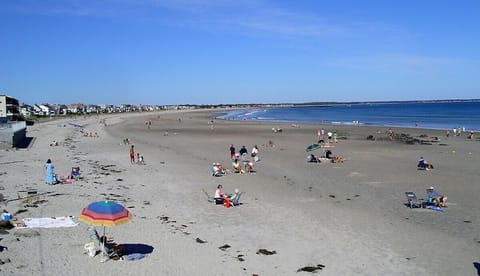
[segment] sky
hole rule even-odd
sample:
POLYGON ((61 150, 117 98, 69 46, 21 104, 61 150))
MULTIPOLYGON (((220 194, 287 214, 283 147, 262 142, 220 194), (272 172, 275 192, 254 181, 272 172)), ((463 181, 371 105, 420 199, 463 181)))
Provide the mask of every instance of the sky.
POLYGON ((439 0, 397 1, 255 0, 0 0, 0 94, 11 95, 23 103, 153 104, 157 105, 194 104, 285 103, 457 99, 480 99, 480 0, 447 1, 439 0))

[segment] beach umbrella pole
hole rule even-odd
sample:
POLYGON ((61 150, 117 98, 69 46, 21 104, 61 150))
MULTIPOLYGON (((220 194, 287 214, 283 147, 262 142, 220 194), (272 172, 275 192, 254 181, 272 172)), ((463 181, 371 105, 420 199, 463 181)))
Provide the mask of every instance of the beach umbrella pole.
POLYGON ((102 258, 101 258, 102 260, 100 261, 104 262, 106 261, 105 254, 106 246, 105 248, 106 243, 105 228, 105 226, 103 226, 103 240, 101 242, 103 243, 103 247, 101 251, 102 251, 102 258))

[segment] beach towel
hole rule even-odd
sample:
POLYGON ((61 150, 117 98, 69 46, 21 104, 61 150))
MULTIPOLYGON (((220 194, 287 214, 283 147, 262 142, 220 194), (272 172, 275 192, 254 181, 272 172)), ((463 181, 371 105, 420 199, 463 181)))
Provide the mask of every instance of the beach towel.
POLYGON ((25 227, 18 227, 21 228, 50 228, 69 227, 73 227, 78 225, 78 223, 76 223, 72 220, 73 216, 66 216, 65 217, 61 217, 39 218, 24 218, 23 220, 25 224, 25 227))
POLYGON ((147 254, 137 253, 133 253, 131 254, 122 256, 122 260, 132 261, 137 260, 143 259, 143 258, 147 256, 147 254))
POLYGON ((430 205, 426 207, 428 209, 440 212, 444 212, 444 209, 441 208, 436 206, 430 205))

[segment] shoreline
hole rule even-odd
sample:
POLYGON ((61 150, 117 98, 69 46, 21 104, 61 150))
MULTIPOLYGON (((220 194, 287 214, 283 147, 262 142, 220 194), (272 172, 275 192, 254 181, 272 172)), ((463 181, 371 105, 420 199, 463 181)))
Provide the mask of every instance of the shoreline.
MULTIPOLYGON (((290 120, 259 119, 254 117, 249 116, 248 118, 238 118, 241 116, 249 115, 263 111, 274 109, 308 108, 315 107, 319 107, 326 108, 327 106, 282 106, 278 107, 266 107, 260 108, 256 107, 248 108, 240 108, 233 111, 226 112, 221 115, 215 117, 218 119, 236 121, 242 121, 246 120, 248 121, 278 123, 309 124, 314 124, 338 126, 364 126, 387 127, 418 129, 424 129, 450 131, 454 129, 463 130, 463 132, 468 132, 472 131, 476 132, 480 132, 480 127, 474 123, 475 127, 465 127, 470 124, 459 123, 456 127, 451 126, 452 123, 443 123, 443 126, 434 126, 439 123, 431 121, 434 117, 433 115, 429 122, 421 122, 418 120, 414 120, 408 123, 402 122, 395 123, 379 122, 363 122, 366 120, 352 120, 342 121, 342 119, 335 120, 331 119, 327 122, 319 119, 315 121, 303 118, 299 118, 290 120)), ((298 114, 291 114, 294 118, 298 114)), ((341 106, 352 106, 348 104, 342 105, 341 106)), ((370 106, 369 104, 359 104, 361 105, 370 106)), ((329 107, 334 107, 339 105, 328 106, 329 107)), ((394 115, 399 116, 394 111, 394 115)), ((375 114, 374 116, 379 116, 379 114, 375 114)), ((422 102, 417 103, 422 105, 422 102)), ((338 115, 341 116, 342 112, 338 115)), ((350 110, 345 110, 346 112, 350 110)))
MULTIPOLYGON (((154 249, 146 258, 135 262, 101 262, 82 253, 83 244, 89 241, 88 225, 81 223, 73 228, 33 229, 39 236, 23 237, 24 229, 11 229, 0 244, 9 248, 0 258, 10 258, 12 262, 0 267, 5 273, 14 275, 65 273, 76 271, 108 274, 125 273, 178 275, 205 274, 221 275, 226 271, 233 275, 291 275, 304 266, 325 265, 321 273, 328 275, 423 274, 434 272, 439 275, 474 274, 480 245, 480 224, 477 181, 480 177, 476 164, 480 161, 480 151, 476 143, 462 136, 445 138, 442 131, 396 128, 394 132, 410 134, 413 138, 423 134, 440 137, 440 141, 429 144, 410 144, 386 139, 386 128, 344 126, 335 128, 347 136, 332 147, 333 154, 345 156, 345 163, 307 163, 305 147, 317 141, 317 125, 242 121, 216 120, 211 117, 214 110, 194 110, 163 113, 123 114, 107 118, 108 127, 101 126, 96 118, 82 118, 79 123, 86 123, 85 132, 98 132, 99 138, 83 137, 76 127, 58 127, 58 122, 46 122, 29 128, 28 134, 38 138, 29 150, 0 152, 0 162, 18 161, 0 167, 2 194, 8 199, 16 198, 18 191, 33 188, 41 192, 52 192, 36 207, 15 215, 19 218, 77 215, 89 202, 110 198, 127 207, 134 217, 131 223, 106 229, 119 243, 148 245, 154 249), (212 177, 210 167, 213 162, 219 162, 230 168, 228 146, 233 143, 238 150, 244 144, 249 152, 254 144, 259 144, 261 161, 255 164, 256 174, 230 174, 220 177, 212 177), (424 209, 411 209, 406 206, 405 192, 414 191, 421 198, 430 185, 449 196, 449 207, 442 213, 424 209), (69 185, 44 185, 43 162, 51 157, 57 173, 67 172, 72 166, 80 166, 84 178, 69 185), (240 188, 242 205, 229 209, 209 203, 202 190, 212 195, 217 184, 223 184, 226 193, 240 188), (121 143, 126 136, 131 140, 136 152, 144 155, 146 165, 131 165, 128 156, 129 146, 121 143), (436 166, 432 171, 416 171, 416 163, 421 155, 436 166), (271 255, 257 254, 261 248, 277 254, 271 255), (60 142, 58 147, 47 146, 53 138, 60 142), (63 254, 58 254, 57 244, 63 244, 63 254), (280 134, 272 132, 272 127, 284 129, 280 134), (366 140, 367 135, 378 136, 377 140, 366 140), (275 147, 266 146, 271 139, 275 147), (151 127, 147 128, 146 121, 152 121, 151 127), (227 243, 230 247, 222 250, 227 243)), ((12 203, 2 207, 13 214, 20 209, 12 203)), ((324 125, 326 132, 334 127, 324 125)))

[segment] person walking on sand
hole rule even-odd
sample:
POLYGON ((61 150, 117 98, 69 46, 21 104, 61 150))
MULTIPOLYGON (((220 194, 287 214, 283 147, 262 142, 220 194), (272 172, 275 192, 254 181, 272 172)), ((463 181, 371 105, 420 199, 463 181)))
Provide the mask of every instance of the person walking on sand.
POLYGON ((135 164, 135 158, 134 145, 131 145, 130 152, 130 158, 131 164, 135 164))
POLYGON ((242 146, 242 147, 239 152, 240 156, 243 158, 245 158, 247 156, 248 152, 245 146, 242 146))
POLYGON ((46 162, 46 164, 44 166, 46 170, 46 184, 55 184, 55 176, 53 171, 54 167, 51 161, 51 159, 48 159, 46 162))
POLYGON ((235 159, 236 151, 236 150, 233 144, 231 144, 229 150, 230 150, 230 154, 231 160, 234 160, 235 159))
POLYGON ((259 155, 259 150, 257 145, 254 145, 253 149, 252 147, 251 155, 254 159, 255 162, 258 162, 259 160, 258 153, 259 155))

